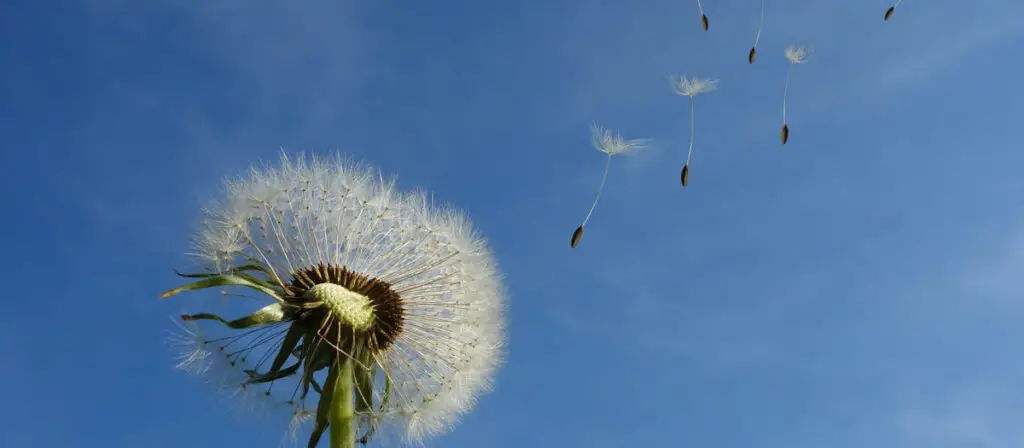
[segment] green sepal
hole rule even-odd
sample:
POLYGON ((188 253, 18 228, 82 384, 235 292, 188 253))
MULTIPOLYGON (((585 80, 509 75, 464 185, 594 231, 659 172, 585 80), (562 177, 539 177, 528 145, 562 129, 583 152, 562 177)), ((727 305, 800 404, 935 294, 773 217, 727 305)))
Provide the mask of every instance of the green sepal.
MULTIPOLYGON (((316 334, 315 330, 307 330, 303 337, 303 342, 301 345, 302 353, 300 356, 304 366, 301 380, 301 399, 305 399, 308 394, 310 386, 314 380, 313 376, 314 370, 311 369, 312 362, 312 358, 315 354, 313 347, 315 343, 316 334)), ((322 390, 316 391, 322 395, 322 390)))
POLYGON ((261 285, 259 281, 255 282, 242 276, 229 274, 223 274, 204 279, 169 290, 160 295, 159 299, 165 299, 183 292, 214 287, 227 286, 244 286, 256 290, 272 297, 278 301, 283 301, 278 291, 272 287, 261 285))
POLYGON ((366 445, 375 432, 375 426, 372 421, 373 415, 373 400, 374 382, 377 370, 377 364, 369 350, 361 349, 357 355, 357 362, 354 363, 355 397, 355 411, 357 416, 365 416, 369 423, 366 433, 359 440, 360 444, 366 445))
MULTIPOLYGON (((303 336, 304 330, 298 323, 293 323, 290 327, 285 337, 282 342, 281 347, 270 368, 267 374, 273 374, 282 368, 284 364, 292 354, 295 348, 303 336)), ((295 365, 301 364, 301 358, 300 362, 295 365)))
POLYGON ((249 384, 259 384, 273 381, 295 374, 301 365, 301 363, 297 362, 291 366, 262 374, 260 374, 255 370, 248 369, 244 371, 251 377, 246 383, 249 384))
POLYGON ((281 322, 285 318, 281 303, 274 303, 263 308, 247 316, 230 321, 224 319, 217 315, 208 313, 202 313, 187 315, 182 315, 181 319, 186 321, 201 320, 215 320, 220 322, 231 328, 238 329, 244 329, 262 325, 281 322))
POLYGON ((175 274, 181 277, 188 278, 210 278, 220 276, 225 274, 236 275, 259 285, 276 290, 280 288, 270 282, 247 273, 247 272, 254 271, 262 273, 270 277, 274 277, 270 271, 261 265, 257 264, 251 264, 232 268, 222 273, 203 273, 187 274, 174 270, 175 274))
POLYGON ((329 424, 330 413, 333 407, 334 389, 333 385, 336 383, 339 373, 339 368, 331 368, 326 379, 326 383, 328 387, 324 388, 319 401, 312 431, 307 448, 316 448, 323 434, 326 430, 329 424))
POLYGON ((238 266, 227 270, 221 273, 205 273, 185 274, 175 269, 174 270, 176 275, 187 278, 207 278, 214 277, 225 274, 237 274, 252 271, 258 271, 269 275, 268 270, 261 265, 257 264, 247 264, 249 265, 238 266))
POLYGON ((290 327, 281 345, 281 347, 270 368, 265 374, 260 374, 254 370, 248 370, 246 371, 250 376, 249 384, 255 384, 273 381, 296 373, 302 364, 302 349, 297 347, 305 331, 298 323, 293 323, 290 327), (283 368, 284 364, 292 354, 299 358, 295 364, 287 368, 283 368))

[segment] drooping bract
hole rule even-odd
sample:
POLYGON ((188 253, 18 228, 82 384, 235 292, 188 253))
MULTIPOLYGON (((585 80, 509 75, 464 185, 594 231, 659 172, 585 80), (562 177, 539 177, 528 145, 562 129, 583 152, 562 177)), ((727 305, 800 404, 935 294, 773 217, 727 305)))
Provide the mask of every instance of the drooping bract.
POLYGON ((788 91, 790 84, 793 65, 805 63, 809 56, 805 47, 796 45, 790 45, 785 51, 785 56, 790 63, 787 72, 786 81, 784 90, 783 113, 783 125, 781 131, 781 138, 782 144, 786 144, 789 136, 789 130, 787 120, 787 113, 788 91))
POLYGON ((707 78, 688 77, 684 74, 678 76, 670 77, 670 81, 673 91, 679 95, 689 97, 690 101, 690 129, 689 142, 686 159, 681 172, 681 183, 684 188, 688 185, 689 167, 693 151, 695 130, 695 96, 701 93, 715 91, 717 87, 718 80, 707 78))
POLYGON ((291 424, 313 423, 307 447, 314 448, 328 430, 330 448, 348 448, 376 437, 394 437, 409 445, 449 430, 488 389, 504 355, 504 290, 497 266, 485 243, 458 209, 434 206, 424 193, 397 192, 394 181, 384 181, 378 172, 338 156, 325 159, 299 157, 293 159, 283 157, 280 167, 253 168, 247 177, 228 183, 225 198, 210 205, 195 237, 194 255, 202 268, 197 274, 180 274, 193 282, 165 292, 160 298, 207 288, 238 288, 252 292, 264 306, 248 316, 230 320, 211 313, 186 314, 180 317, 188 327, 178 342, 188 345, 177 367, 207 377, 215 372, 220 387, 263 399, 289 411, 291 424), (225 337, 207 337, 198 331, 199 323, 225 326, 225 337))
POLYGON ((583 235, 585 225, 588 223, 598 203, 604 188, 613 155, 627 155, 646 147, 650 140, 646 139, 638 139, 626 140, 620 135, 614 134, 609 130, 593 124, 591 128, 591 140, 594 148, 607 155, 601 181, 595 198, 583 222, 573 233, 571 240, 571 248, 575 248, 578 244, 583 235))

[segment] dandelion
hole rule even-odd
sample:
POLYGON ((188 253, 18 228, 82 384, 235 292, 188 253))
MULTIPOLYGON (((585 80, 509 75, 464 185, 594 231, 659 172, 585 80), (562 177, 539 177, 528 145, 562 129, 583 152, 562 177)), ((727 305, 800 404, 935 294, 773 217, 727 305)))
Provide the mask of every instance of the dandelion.
POLYGON ((893 5, 889 7, 884 16, 884 21, 889 21, 893 14, 896 8, 901 4, 903 0, 897 0, 893 5))
POLYGON ((809 56, 805 46, 790 45, 785 51, 785 56, 790 63, 788 68, 784 92, 783 111, 783 124, 781 132, 781 140, 783 145, 788 141, 789 131, 786 114, 787 109, 788 91, 790 85, 792 69, 795 64, 801 64, 806 62, 809 56))
POLYGON ((314 448, 327 430, 331 448, 351 448, 376 436, 394 435, 410 445, 447 431, 491 387, 493 374, 502 362, 505 332, 503 286, 497 266, 484 242, 458 210, 431 205, 424 193, 401 193, 369 169, 337 157, 326 159, 300 157, 292 160, 283 155, 281 167, 253 169, 246 178, 227 183, 226 198, 210 206, 198 230, 194 254, 203 268, 200 274, 178 274, 194 282, 164 292, 160 298, 207 288, 249 288, 269 303, 248 316, 230 320, 208 313, 182 315, 181 319, 187 326, 215 320, 228 328, 229 336, 208 339, 192 329, 177 341, 192 345, 180 359, 179 368, 205 377, 217 373, 219 389, 240 391, 286 405, 293 431, 309 420, 312 426, 308 447, 314 448))
POLYGON ((644 139, 625 140, 621 135, 615 135, 611 131, 593 124, 591 128, 591 135, 592 143, 597 150, 607 154, 603 175, 595 198, 583 222, 574 232, 571 239, 571 248, 576 248, 584 232, 584 227, 591 217, 602 194, 606 181, 611 162, 612 156, 617 155, 627 155, 646 147, 650 140, 644 139))
POLYGON ((764 18, 764 0, 761 0, 761 7, 759 23, 756 36, 755 41, 748 55, 748 63, 753 64, 755 60, 756 56, 756 51, 758 43, 762 33, 764 18))
POLYGON ((709 22, 707 17, 705 14, 700 0, 697 0, 699 11, 701 15, 701 20, 702 26, 705 31, 708 31, 709 26, 709 22))
POLYGON ((695 101, 695 96, 701 93, 715 91, 717 87, 718 80, 706 78, 699 78, 695 77, 689 78, 684 75, 669 78, 673 89, 679 95, 690 97, 690 130, 689 145, 686 159, 681 174, 681 182, 683 187, 686 187, 688 183, 689 167, 694 145, 695 101))

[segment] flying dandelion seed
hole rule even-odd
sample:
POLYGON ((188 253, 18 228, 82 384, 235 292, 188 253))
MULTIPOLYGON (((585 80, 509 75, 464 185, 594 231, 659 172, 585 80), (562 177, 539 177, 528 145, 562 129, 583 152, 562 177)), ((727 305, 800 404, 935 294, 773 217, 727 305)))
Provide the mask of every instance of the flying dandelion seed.
POLYGON ((707 17, 705 14, 700 0, 697 0, 699 11, 701 15, 701 20, 702 26, 705 31, 707 31, 709 27, 709 22, 707 17))
POLYGON ((226 325, 229 336, 210 339, 189 328, 178 342, 192 347, 179 358, 179 369, 215 379, 220 388, 267 399, 288 410, 293 431, 309 420, 312 426, 308 447, 314 448, 328 430, 330 448, 349 448, 374 438, 396 437, 412 445, 447 431, 474 406, 476 398, 490 389, 493 375, 502 362, 505 331, 503 286, 498 269, 485 243, 457 209, 434 207, 423 193, 399 193, 373 171, 337 157, 328 159, 298 157, 294 161, 283 156, 280 168, 253 169, 247 178, 227 183, 227 197, 211 206, 198 230, 194 253, 203 267, 203 274, 178 274, 194 281, 161 294, 161 298, 205 288, 243 287, 261 294, 270 303, 248 316, 228 321, 215 314, 201 313, 180 316, 186 326, 213 321, 226 325))
POLYGON ((672 88, 675 92, 682 96, 686 96, 690 98, 690 132, 689 143, 686 160, 682 169, 681 176, 681 182, 683 187, 688 186, 689 166, 692 155, 694 143, 695 105, 695 96, 701 93, 715 91, 717 87, 718 80, 706 78, 688 77, 684 75, 669 77, 672 88))
POLYGON ((884 16, 884 21, 889 21, 891 18, 896 8, 901 4, 903 0, 897 0, 893 5, 889 7, 884 16))
POLYGON ((588 223, 598 203, 604 188, 610 167, 612 156, 617 155, 627 155, 645 148, 651 140, 645 139, 626 140, 620 135, 613 134, 611 131, 593 124, 591 128, 591 137, 593 146, 599 151, 607 155, 602 178, 595 198, 582 224, 574 231, 571 241, 571 248, 575 248, 578 244, 583 235, 585 225, 588 223))
POLYGON ((753 64, 755 62, 757 46, 762 33, 764 18, 764 0, 761 0, 761 6, 759 24, 757 32, 754 43, 748 55, 748 60, 749 64, 753 64))
POLYGON ((789 136, 789 130, 787 122, 787 112, 788 90, 790 85, 792 69, 795 64, 802 64, 806 62, 809 56, 805 46, 790 45, 785 51, 785 56, 790 63, 788 68, 784 92, 783 111, 783 125, 781 131, 781 138, 782 144, 786 144, 789 136))

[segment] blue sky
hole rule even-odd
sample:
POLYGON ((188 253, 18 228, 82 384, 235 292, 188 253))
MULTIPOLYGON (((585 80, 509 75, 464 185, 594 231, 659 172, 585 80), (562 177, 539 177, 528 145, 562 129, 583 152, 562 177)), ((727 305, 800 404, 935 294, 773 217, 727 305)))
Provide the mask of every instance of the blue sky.
POLYGON ((155 299, 161 291, 178 283, 170 268, 187 266, 187 243, 203 202, 217 193, 222 179, 285 150, 345 151, 465 209, 489 239, 507 275, 511 308, 510 356, 493 393, 452 433, 427 446, 731 447, 742 448, 1024 447, 1024 361, 1019 342, 1024 333, 1024 185, 1021 181, 1020 119, 1024 114, 1020 54, 1024 54, 1024 3, 1017 1, 905 2, 888 23, 881 21, 888 2, 769 1, 756 65, 745 62, 757 26, 757 1, 705 1, 711 31, 701 31, 695 1, 531 2, 310 0, 306 2, 57 0, 9 3, 0 12, 0 180, 5 195, 0 227, 10 308, 0 318, 0 357, 3 361, 0 446, 180 447, 277 446, 281 424, 238 415, 195 379, 174 371, 164 338, 180 305, 155 299), (614 160, 605 194, 578 249, 569 250, 569 236, 586 212, 603 168, 603 156, 590 147, 587 126, 593 121, 657 143, 643 153, 614 160), (681 72, 720 78, 720 91, 697 97, 696 149, 688 189, 677 184, 687 136, 687 101, 670 93, 664 76, 681 72), (778 145, 786 44, 805 43, 814 50, 813 60, 795 69, 789 104, 790 143, 778 145))

